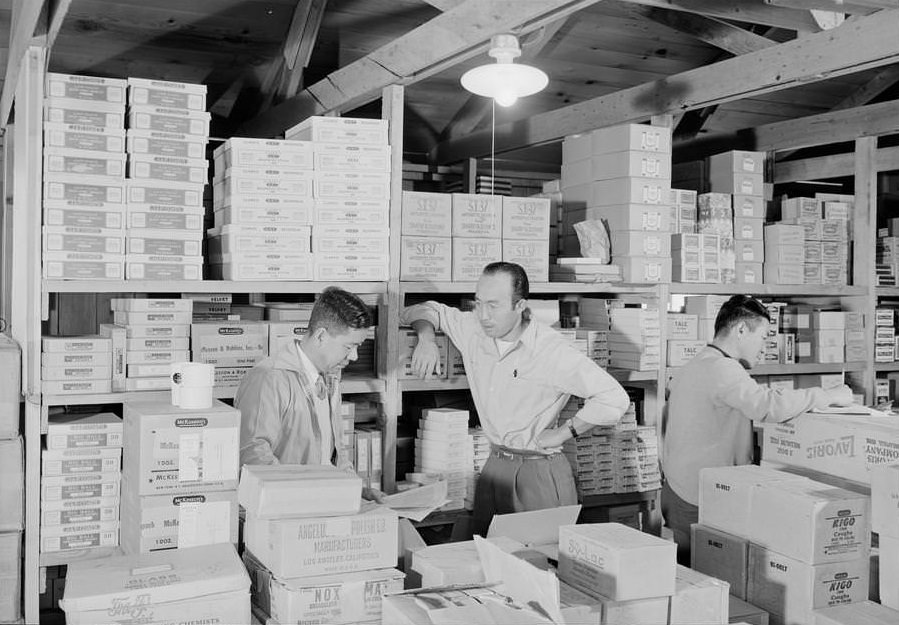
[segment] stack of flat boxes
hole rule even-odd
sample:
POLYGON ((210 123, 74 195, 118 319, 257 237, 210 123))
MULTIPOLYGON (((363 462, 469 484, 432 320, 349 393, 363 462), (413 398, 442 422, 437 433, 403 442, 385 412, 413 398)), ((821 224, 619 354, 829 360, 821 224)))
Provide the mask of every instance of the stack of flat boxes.
POLYGON ((448 282, 452 280, 452 206, 453 196, 449 194, 403 191, 401 208, 401 247, 400 280, 412 281, 448 282))
POLYGON ((896 310, 892 308, 877 308, 875 311, 875 344, 874 361, 883 363, 897 361, 895 346, 895 320, 896 310))
POLYGON ((697 195, 697 233, 703 235, 700 263, 700 281, 707 283, 720 283, 727 278, 732 282, 735 257, 733 253, 733 211, 731 193, 710 192, 697 195), (716 241, 710 237, 718 237, 716 241))
POLYGON ((719 234, 711 233, 679 233, 671 236, 672 270, 672 279, 676 282, 687 283, 718 282, 720 278, 720 242, 722 238, 719 234))
POLYGON ((671 233, 676 234, 680 233, 687 234, 696 233, 697 213, 697 192, 693 190, 671 188, 669 199, 671 209, 671 233))
POLYGON ((451 276, 453 281, 476 281, 480 276, 484 266, 490 263, 502 260, 502 234, 503 222, 502 217, 503 197, 494 195, 486 195, 453 193, 452 198, 452 255, 452 265, 451 276))
POLYGON ((782 222, 802 226, 805 232, 804 245, 804 284, 842 285, 848 284, 849 247, 849 221, 851 217, 853 203, 850 196, 819 194, 824 198, 851 199, 847 202, 828 199, 800 197, 796 198, 784 198, 781 203, 782 222))
POLYGON ((608 330, 598 330, 586 328, 577 328, 574 332, 575 339, 574 344, 592 360, 600 366, 608 369, 610 361, 609 334, 608 330))
POLYGON ((468 482, 473 464, 472 442, 468 436, 469 411, 445 408, 427 409, 423 414, 415 441, 416 472, 443 474, 447 482, 447 503, 439 509, 443 510, 454 510, 464 508, 468 482))
POLYGON ((643 492, 661 488, 661 476, 658 458, 658 438, 652 426, 637 427, 635 417, 626 415, 616 427, 611 437, 614 481, 613 492, 620 493, 643 492))
POLYGON ((610 363, 611 367, 641 371, 657 370, 661 363, 661 329, 658 309, 646 306, 639 307, 617 307, 610 310, 611 327, 609 337, 610 363))
POLYGON ((22 541, 24 525, 24 463, 23 442, 19 434, 19 373, 21 366, 19 350, 13 342, 4 338, 0 343, 0 356, 8 379, 0 384, 0 472, 4 477, 0 487, 0 622, 17 622, 21 616, 21 573, 22 541))
POLYGON ((892 224, 899 226, 899 219, 891 219, 888 228, 880 229, 877 244, 875 260, 876 264, 875 272, 876 286, 897 286, 896 278, 899 273, 899 237, 895 236, 896 227, 892 224))
POLYGON ((551 203, 549 199, 533 197, 524 198, 516 197, 502 197, 502 260, 521 265, 527 273, 530 282, 549 282, 549 248, 551 203))
POLYGON ((229 388, 236 389, 247 372, 269 354, 269 325, 263 321, 236 321, 191 323, 191 361, 214 365, 214 384, 217 389, 229 388))
POLYGON ((41 391, 46 394, 108 393, 112 391, 112 361, 111 340, 98 336, 68 337, 59 337, 43 336, 42 341, 41 391))
POLYGON ((208 232, 207 242, 211 277, 229 280, 309 280, 313 278, 310 236, 313 211, 313 155, 311 142, 257 139, 253 138, 231 138, 214 151, 215 176, 213 192, 214 228, 208 232))
POLYGON ((114 355, 124 336, 124 360, 126 364, 124 383, 124 391, 169 390, 172 363, 189 361, 190 326, 192 318, 192 299, 147 299, 115 298, 110 301, 115 326, 101 326, 101 331, 111 337, 114 355))
POLYGON ((801 224, 773 223, 764 226, 764 283, 769 284, 805 284, 804 262, 806 257, 805 252, 806 228, 801 224))
POLYGON ((561 190, 561 180, 555 179, 543 183, 541 192, 531 197, 548 199, 550 202, 550 223, 549 246, 550 264, 554 264, 558 256, 560 256, 560 228, 563 206, 561 190))
POLYGON ((390 199, 390 147, 388 143, 388 125, 386 120, 313 116, 285 131, 286 140, 312 141, 314 160, 313 194, 315 205, 315 217, 312 234, 312 247, 314 254, 313 278, 319 281, 381 281, 387 279, 389 248, 389 222, 382 220, 390 199), (370 217, 349 224, 343 216, 365 212, 370 217), (327 214, 327 222, 318 218, 327 214))
POLYGON ((237 489, 238 484, 240 412, 216 400, 209 409, 184 410, 165 402, 125 402, 124 407, 124 455, 122 485, 122 546, 126 553, 133 554, 227 542, 238 544, 237 489))
MULTIPOLYGON (((608 428, 595 427, 576 438, 569 439, 563 443, 562 451, 571 466, 579 499, 581 502, 585 496, 608 494, 614 493, 615 479, 612 470, 612 445, 608 428)), ((576 416, 578 411, 584 406, 581 398, 571 397, 559 415, 559 422, 562 423, 576 416)))
MULTIPOLYGON (((167 222, 159 217, 159 210, 138 210, 138 206, 157 205, 153 197, 167 198, 172 205, 183 208, 202 205, 203 190, 208 178, 208 163, 204 155, 209 134, 210 114, 205 111, 206 85, 128 78, 128 179, 128 200, 135 202, 135 212, 153 215, 147 224, 141 226, 139 217, 127 230, 126 278, 136 280, 199 280, 203 278, 202 227, 151 227, 153 220, 167 222)), ((191 226, 196 225, 196 218, 189 220, 185 216, 198 214, 182 210, 169 213, 170 218, 178 215, 175 221, 191 221, 191 226)))
POLYGON ((681 367, 689 362, 710 340, 699 340, 698 335, 698 316, 694 314, 678 313, 667 313, 667 367, 672 368, 681 367))
POLYGON ((879 593, 880 603, 894 610, 899 610, 899 465, 879 465, 871 468, 871 530, 877 533, 879 541, 879 593))
POLYGON ((774 625, 815 622, 813 611, 820 608, 863 601, 868 597, 870 525, 869 497, 797 476, 750 465, 705 469, 700 474, 699 524, 693 526, 692 568, 731 583, 731 593, 769 612, 774 625))
POLYGON ((765 336, 763 347, 758 356, 757 364, 792 364, 796 362, 796 341, 797 335, 785 332, 782 323, 782 312, 787 305, 783 302, 764 302, 770 319, 765 336))
MULTIPOLYGON (((383 444, 381 431, 375 426, 360 426, 355 427, 353 432, 354 440, 354 466, 356 473, 363 481, 363 486, 380 489, 383 470, 383 444)), ((349 428, 353 430, 352 423, 349 428)))
POLYGON ((123 279, 125 275, 124 201, 125 197, 125 80, 48 73, 46 79, 47 96, 44 107, 43 258, 43 277, 47 279, 123 279))
POLYGON ((721 240, 722 264, 722 282, 730 282, 758 284, 762 282, 764 257, 763 240, 763 225, 765 217, 764 181, 765 153, 752 151, 731 151, 710 156, 708 166, 710 191, 730 194, 733 216, 733 243, 724 236, 721 240), (735 278, 731 279, 731 268, 735 278))
POLYGON ((123 430, 122 419, 110 412, 85 416, 75 415, 51 419, 48 425, 46 448, 42 452, 40 552, 44 553, 100 547, 113 547, 119 545, 119 519, 123 430))
POLYGON ((490 455, 490 446, 489 441, 486 436, 480 428, 469 428, 469 432, 468 437, 471 443, 472 451, 472 473, 468 476, 465 501, 465 508, 469 510, 474 510, 474 499, 478 480, 483 469, 490 455))
MULTIPOLYGON (((418 378, 412 368, 412 354, 418 342, 418 335, 416 331, 410 328, 402 327, 399 330, 399 345, 397 367, 397 374, 399 379, 414 379, 418 378)), ((438 331, 435 336, 435 341, 438 351, 438 366, 437 371, 429 375, 429 379, 447 379, 449 374, 449 354, 451 343, 446 335, 438 331)), ((458 353, 453 346, 453 352, 458 353)))
POLYGON ((341 440, 335 442, 335 448, 339 451, 343 451, 348 458, 354 459, 355 465, 355 435, 356 405, 350 401, 342 401, 340 405, 340 416, 342 423, 342 431, 343 435, 341 440))
MULTIPOLYGON (((811 330, 812 334, 811 347, 813 361, 819 363, 841 363, 846 362, 846 345, 847 313, 840 311, 814 310, 811 317, 811 330)), ((856 319, 859 315, 851 315, 851 319, 856 319)))
POLYGON ((646 241, 645 231, 668 235, 671 231, 671 131, 667 128, 635 124, 629 124, 595 130, 587 134, 566 138, 563 144, 562 192, 565 203, 562 252, 571 256, 581 255, 573 224, 586 220, 605 220, 612 237, 612 263, 621 266, 623 281, 640 283, 671 282, 671 252, 665 236, 646 241))
POLYGON ((192 307, 192 321, 221 320, 230 320, 232 314, 232 294, 228 293, 182 293, 182 298, 189 299, 193 302, 192 307))

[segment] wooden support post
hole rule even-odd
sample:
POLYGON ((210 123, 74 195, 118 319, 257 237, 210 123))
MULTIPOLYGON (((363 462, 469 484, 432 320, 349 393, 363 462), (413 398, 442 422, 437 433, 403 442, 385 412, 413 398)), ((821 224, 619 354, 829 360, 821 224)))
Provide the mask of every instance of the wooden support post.
MULTIPOLYGON (((867 287, 867 291, 859 308, 865 313, 865 341, 868 346, 874 346, 874 327, 873 318, 876 305, 875 262, 876 237, 877 183, 876 161, 877 137, 865 137, 855 140, 855 201, 852 226, 853 261, 852 274, 854 285, 867 287)), ((865 394, 866 403, 873 401, 874 382, 875 378, 873 348, 868 350, 864 369, 860 373, 865 394)))

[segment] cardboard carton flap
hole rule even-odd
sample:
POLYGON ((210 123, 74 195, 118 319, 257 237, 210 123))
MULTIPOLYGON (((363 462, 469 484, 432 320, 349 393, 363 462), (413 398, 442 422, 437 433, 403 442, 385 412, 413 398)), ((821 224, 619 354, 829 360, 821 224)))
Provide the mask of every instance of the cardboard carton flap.
POLYGON ((505 536, 516 540, 526 546, 535 547, 557 544, 559 540, 559 527, 575 524, 581 509, 581 505, 568 506, 501 515, 495 515, 488 530, 487 537, 505 536))

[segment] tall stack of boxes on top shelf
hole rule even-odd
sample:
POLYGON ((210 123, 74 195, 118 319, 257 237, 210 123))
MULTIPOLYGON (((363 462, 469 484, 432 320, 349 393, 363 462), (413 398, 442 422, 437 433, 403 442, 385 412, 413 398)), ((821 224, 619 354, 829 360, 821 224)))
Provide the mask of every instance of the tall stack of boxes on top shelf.
POLYGON ((395 512, 383 506, 360 512, 361 480, 335 467, 300 465, 248 466, 242 470, 238 499, 246 512, 243 559, 252 580, 252 602, 262 613, 262 623, 269 617, 280 623, 381 623, 381 595, 403 590, 403 573, 395 568, 398 550, 398 518, 395 512))
POLYGON ((100 326, 101 335, 110 337, 114 363, 113 382, 113 391, 145 391, 170 389, 171 363, 190 361, 190 327, 192 316, 192 299, 140 298, 113 298, 111 302, 114 324, 104 324, 100 326), (123 372, 119 364, 123 360, 125 364, 123 372))
POLYGON ((125 275, 125 86, 125 80, 48 73, 46 79, 46 99, 44 108, 43 259, 43 278, 48 279, 123 279, 125 275))
POLYGON ((240 412, 216 400, 208 409, 182 409, 165 402, 134 401, 124 403, 124 455, 122 481, 122 546, 126 553, 140 553, 228 542, 238 544, 238 522, 237 488, 238 484, 240 412))
POLYGON ((312 116, 285 132, 286 140, 312 142, 314 216, 312 229, 313 279, 320 281, 383 281, 388 279, 389 263, 389 220, 385 219, 388 210, 391 188, 390 168, 391 154, 388 138, 387 120, 312 116), (355 214, 365 214, 361 219, 350 219, 355 214))
POLYGON ((208 177, 208 163, 206 159, 206 145, 209 135, 210 114, 206 110, 206 85, 128 78, 128 211, 145 215, 131 221, 126 232, 126 278, 133 280, 199 280, 203 278, 202 226, 196 227, 196 214, 187 211, 202 206, 203 193, 208 177), (159 217, 160 213, 168 216, 193 227, 173 228, 171 221, 159 217), (160 204, 173 207, 169 213, 161 210, 160 204), (162 223, 164 227, 154 227, 154 223, 162 223), (188 220, 186 215, 193 215, 194 219, 188 220))
POLYGON ((5 373, 0 382, 0 473, 4 476, 0 486, 0 622, 15 622, 22 616, 20 607, 22 582, 21 566, 24 519, 24 466, 23 439, 19 436, 20 430, 21 355, 16 343, 4 335, 0 335, 0 362, 5 373))
POLYGON ((869 497, 790 474, 752 465, 704 469, 700 475, 699 523, 693 526, 692 553, 694 569, 728 582, 733 595, 769 612, 773 624, 816 623, 815 612, 822 608, 865 601, 868 597, 870 526, 869 497))
POLYGON ((573 224, 587 220, 603 220, 607 223, 611 242, 612 263, 621 267, 624 282, 643 283, 671 282, 671 250, 670 243, 671 221, 671 132, 668 128, 633 124, 600 129, 581 135, 566 138, 563 144, 562 178, 563 216, 560 253, 569 256, 583 256, 573 224))
POLYGON ((313 211, 313 160, 312 147, 309 143, 248 138, 231 138, 214 151, 215 175, 213 189, 214 228, 208 231, 207 246, 210 277, 214 279, 237 280, 309 280, 313 278, 310 236, 313 211))
POLYGON ((110 412, 90 415, 71 415, 51 419, 47 425, 46 448, 42 451, 41 484, 40 551, 44 553, 119 546, 121 468, 123 437, 123 420, 110 412))

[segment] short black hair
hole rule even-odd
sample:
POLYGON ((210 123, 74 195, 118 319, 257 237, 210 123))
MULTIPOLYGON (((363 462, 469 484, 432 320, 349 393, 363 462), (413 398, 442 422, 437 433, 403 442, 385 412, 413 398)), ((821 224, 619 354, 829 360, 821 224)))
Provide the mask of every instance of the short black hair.
POLYGON ((499 261, 490 263, 484 267, 482 274, 487 275, 505 274, 510 276, 513 290, 513 303, 529 297, 529 282, 527 274, 524 268, 519 264, 503 261, 499 261))
POLYGON ((351 329, 367 329, 373 325, 373 318, 368 306, 356 295, 338 287, 328 287, 320 294, 313 307, 310 318, 308 331, 310 334, 323 327, 331 334, 342 334, 351 329))
POLYGON ((728 331, 740 321, 745 321, 754 328, 763 320, 770 324, 771 319, 768 311, 764 304, 751 296, 743 295, 734 295, 726 302, 722 306, 717 315, 715 322, 715 333, 716 337, 728 331))

